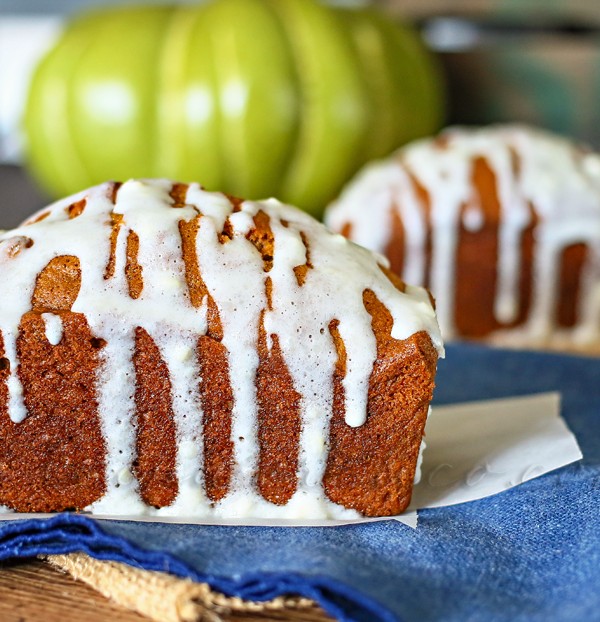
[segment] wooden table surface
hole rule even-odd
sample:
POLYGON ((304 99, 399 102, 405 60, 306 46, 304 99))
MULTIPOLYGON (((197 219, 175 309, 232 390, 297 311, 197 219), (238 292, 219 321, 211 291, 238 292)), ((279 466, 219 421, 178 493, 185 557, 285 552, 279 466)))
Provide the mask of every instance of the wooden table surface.
MULTIPOLYGON (((66 574, 53 569, 48 563, 36 560, 0 564, 0 621, 5 622, 78 622, 82 621, 89 622, 148 622, 148 618, 127 610, 111 602, 87 585, 66 574)), ((292 611, 270 612, 263 614, 249 613, 215 615, 215 621, 232 622, 264 622, 268 620, 295 622, 327 622, 332 621, 321 609, 312 609, 308 611, 292 611)))

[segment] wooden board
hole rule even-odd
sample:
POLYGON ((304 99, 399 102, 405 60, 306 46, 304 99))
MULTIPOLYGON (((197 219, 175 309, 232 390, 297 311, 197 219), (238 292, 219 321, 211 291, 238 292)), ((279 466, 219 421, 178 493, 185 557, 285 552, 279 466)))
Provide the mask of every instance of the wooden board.
POLYGON ((68 575, 54 570, 46 563, 39 561, 29 561, 16 564, 2 564, 0 571, 0 619, 4 622, 26 622, 44 620, 51 622, 83 620, 87 622, 100 622, 110 619, 114 622, 148 622, 146 618, 111 603, 86 585, 73 579, 68 575))

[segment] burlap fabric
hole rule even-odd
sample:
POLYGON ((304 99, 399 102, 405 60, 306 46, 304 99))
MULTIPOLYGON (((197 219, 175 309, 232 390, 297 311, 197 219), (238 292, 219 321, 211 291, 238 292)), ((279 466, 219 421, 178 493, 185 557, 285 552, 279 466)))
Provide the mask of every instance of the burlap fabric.
POLYGON ((285 617, 277 615, 275 619, 315 622, 329 619, 313 601, 298 597, 279 597, 267 602, 249 602, 236 597, 228 597, 214 591, 205 583, 198 583, 163 573, 143 570, 120 563, 97 560, 85 554, 76 553, 65 555, 53 555, 44 557, 52 566, 68 573, 73 577, 86 583, 116 603, 159 622, 221 622, 225 614, 257 614, 266 619, 285 612, 285 617))

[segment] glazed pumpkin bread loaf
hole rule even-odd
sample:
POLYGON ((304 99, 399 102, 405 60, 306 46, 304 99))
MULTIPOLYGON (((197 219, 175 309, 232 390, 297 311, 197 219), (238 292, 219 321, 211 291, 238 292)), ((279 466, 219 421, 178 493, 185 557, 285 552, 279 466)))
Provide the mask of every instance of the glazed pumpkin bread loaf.
POLYGON ((96 513, 240 517, 294 517, 313 518, 397 514, 409 503, 441 343, 434 312, 426 290, 402 284, 373 254, 328 231, 305 213, 274 201, 250 202, 163 180, 133 181, 100 185, 48 207, 19 228, 0 235, 3 293, 0 305, 0 504, 19 511, 89 510, 96 513))
POLYGON ((331 228, 388 257, 392 268, 409 282, 429 286, 436 299, 439 320, 444 337, 486 338, 506 345, 600 348, 600 156, 555 135, 521 126, 497 126, 479 129, 450 128, 437 138, 414 142, 387 160, 370 166, 355 178, 328 211, 326 220, 331 228))

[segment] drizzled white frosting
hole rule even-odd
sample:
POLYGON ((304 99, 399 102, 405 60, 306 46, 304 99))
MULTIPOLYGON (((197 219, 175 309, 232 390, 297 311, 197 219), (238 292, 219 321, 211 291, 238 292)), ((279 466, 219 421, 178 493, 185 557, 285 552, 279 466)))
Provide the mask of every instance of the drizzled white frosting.
POLYGON ((443 133, 441 142, 429 139, 415 142, 399 151, 390 159, 369 165, 347 186, 339 199, 327 209, 326 223, 337 232, 350 223, 352 240, 377 252, 384 253, 392 240, 391 216, 396 211, 405 229, 403 278, 409 283, 425 283, 426 215, 410 175, 428 192, 430 200, 432 239, 432 257, 429 281, 437 302, 438 317, 444 338, 457 336, 453 316, 456 266, 456 249, 461 222, 468 231, 477 231, 483 226, 483 215, 473 191, 472 178, 474 162, 483 157, 495 175, 500 209, 496 293, 493 312, 499 324, 508 324, 515 320, 519 308, 520 250, 523 232, 531 223, 530 205, 539 220, 535 230, 535 255, 532 284, 532 303, 526 323, 515 328, 501 330, 489 338, 507 344, 559 346, 566 343, 584 347, 600 340, 600 155, 583 151, 567 140, 548 133, 521 126, 494 126, 475 130, 452 128, 443 133), (583 269, 575 327, 557 328, 556 317, 559 291, 558 278, 562 253, 569 245, 582 242, 588 246, 587 259, 583 269))
MULTIPOLYGON (((382 275, 376 256, 332 233, 302 212, 273 200, 242 203, 237 213, 225 195, 203 191, 196 183, 188 186, 184 207, 173 208, 172 183, 166 180, 130 180, 120 187, 115 204, 111 203, 112 184, 100 185, 51 205, 43 219, 32 218, 20 228, 0 234, 0 260, 5 294, 0 301, 0 327, 10 368, 10 418, 21 422, 26 415, 19 378, 15 346, 20 319, 30 308, 36 278, 51 259, 64 254, 79 258, 82 286, 71 310, 85 315, 95 337, 105 340, 97 381, 97 396, 107 450, 107 493, 90 508, 97 513, 291 517, 346 517, 353 513, 326 500, 322 489, 333 395, 333 375, 337 357, 328 324, 335 318, 347 352, 347 371, 344 381, 347 423, 356 427, 365 421, 368 382, 376 356, 376 343, 362 297, 364 289, 371 289, 394 317, 392 336, 404 340, 419 331, 427 331, 441 354, 442 344, 433 309, 424 289, 412 287, 401 293, 382 275), (203 281, 219 311, 234 400, 231 437, 234 444, 234 470, 229 494, 213 507, 206 497, 203 480, 202 423, 196 341, 207 329, 207 299, 198 308, 192 305, 184 268, 179 222, 192 220, 201 214, 195 245, 203 281), (265 502, 255 490, 258 450, 255 376, 259 362, 257 348, 261 312, 267 335, 276 335, 301 403, 302 424, 297 491, 285 507, 265 502), (156 511, 142 503, 132 466, 135 456, 134 410, 135 374, 133 359, 135 328, 140 326, 153 338, 169 370, 176 431, 179 495, 171 506, 156 511), (245 235, 254 227, 253 217, 261 210, 269 216, 274 239, 273 267, 266 273, 261 255, 245 235), (127 236, 134 231, 139 238, 138 263, 142 270, 143 288, 138 298, 130 297, 125 269, 127 236), (104 278, 110 256, 111 214, 123 215, 115 247, 114 276, 104 278), (307 249, 300 233, 306 237, 311 266, 301 287, 293 269, 307 263, 307 249), (228 218, 233 230, 232 240, 222 243, 218 239, 228 218), (69 218, 68 207, 85 198, 82 214, 69 218), (272 280, 272 310, 267 308, 266 277, 272 280)), ((62 324, 58 315, 43 313, 48 342, 54 346, 62 339, 62 324)))
POLYGON ((46 338, 51 345, 57 345, 61 341, 63 334, 63 326, 61 317, 52 313, 42 313, 42 318, 44 322, 46 338))

